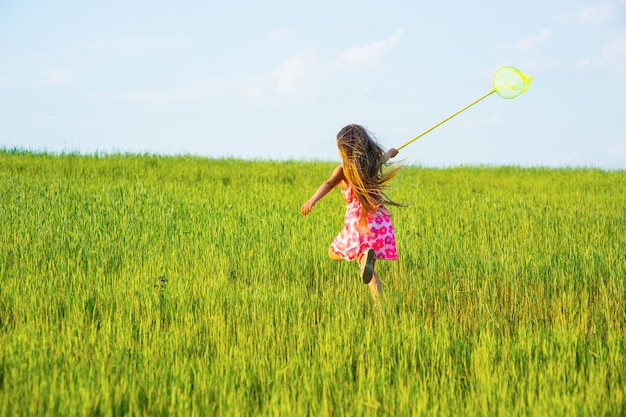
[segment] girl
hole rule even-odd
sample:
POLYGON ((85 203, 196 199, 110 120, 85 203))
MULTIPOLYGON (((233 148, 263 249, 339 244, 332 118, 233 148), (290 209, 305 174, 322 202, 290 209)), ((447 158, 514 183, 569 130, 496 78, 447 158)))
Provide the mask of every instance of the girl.
POLYGON ((368 285, 371 293, 376 300, 382 293, 381 283, 374 269, 375 259, 396 260, 397 256, 394 231, 390 216, 385 204, 399 206, 385 195, 383 190, 391 179, 398 173, 400 167, 396 167, 384 172, 383 165, 391 158, 397 155, 398 151, 392 148, 385 152, 362 126, 351 124, 341 129, 337 135, 337 145, 343 164, 334 169, 331 175, 318 189, 309 200, 302 205, 301 212, 305 216, 309 214, 314 205, 332 189, 341 183, 342 195, 346 203, 346 211, 343 230, 332 242, 329 248, 329 257, 334 260, 358 260, 363 282, 368 285))

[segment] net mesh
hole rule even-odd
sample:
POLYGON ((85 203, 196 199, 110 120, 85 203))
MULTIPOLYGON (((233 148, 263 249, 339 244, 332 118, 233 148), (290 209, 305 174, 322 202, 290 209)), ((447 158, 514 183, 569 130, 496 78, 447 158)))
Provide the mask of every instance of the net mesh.
POLYGON ((493 87, 497 94, 502 97, 508 99, 514 98, 525 92, 530 86, 532 82, 532 77, 523 73, 514 67, 510 66, 506 66, 499 69, 494 76, 493 81, 493 87))

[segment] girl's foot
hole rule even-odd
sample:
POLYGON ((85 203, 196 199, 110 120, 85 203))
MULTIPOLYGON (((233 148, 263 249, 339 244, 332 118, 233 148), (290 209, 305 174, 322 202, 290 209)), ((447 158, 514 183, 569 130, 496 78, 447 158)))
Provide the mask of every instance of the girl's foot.
POLYGON ((361 271, 361 276, 363 280, 364 284, 369 284, 372 278, 373 272, 373 265, 375 254, 374 250, 370 248, 366 253, 366 259, 361 271))

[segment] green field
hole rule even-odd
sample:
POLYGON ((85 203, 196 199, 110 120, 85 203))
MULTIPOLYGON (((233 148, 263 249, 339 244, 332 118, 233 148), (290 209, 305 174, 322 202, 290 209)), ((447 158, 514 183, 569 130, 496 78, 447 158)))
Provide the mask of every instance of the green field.
POLYGON ((334 165, 326 162, 280 162, 141 155, 52 155, 0 150, 0 415, 118 416, 123 415, 257 416, 262 415, 361 416, 455 415, 626 416, 626 172, 589 169, 553 169, 508 167, 406 168, 393 180, 389 196, 409 205, 392 209, 400 260, 376 264, 385 289, 381 304, 376 306, 359 277, 356 263, 330 261, 326 249, 343 224, 344 204, 337 189, 320 201, 308 218, 298 214, 301 205, 329 175, 334 165))

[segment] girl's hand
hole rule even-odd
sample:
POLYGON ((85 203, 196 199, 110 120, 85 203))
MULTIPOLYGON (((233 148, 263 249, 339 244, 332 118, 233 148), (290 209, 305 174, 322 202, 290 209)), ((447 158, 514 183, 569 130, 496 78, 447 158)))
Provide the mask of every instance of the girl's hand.
POLYGON ((394 148, 390 148, 384 153, 383 158, 383 163, 386 163, 389 159, 394 157, 398 154, 398 150, 394 148))
POLYGON ((307 215, 311 212, 311 210, 314 205, 314 203, 310 200, 309 200, 302 205, 301 210, 301 214, 306 216, 307 215))

